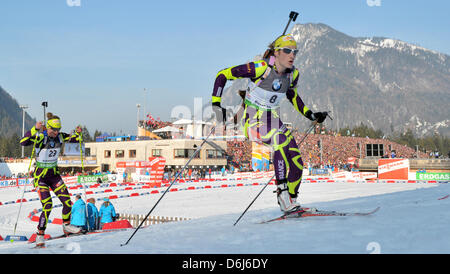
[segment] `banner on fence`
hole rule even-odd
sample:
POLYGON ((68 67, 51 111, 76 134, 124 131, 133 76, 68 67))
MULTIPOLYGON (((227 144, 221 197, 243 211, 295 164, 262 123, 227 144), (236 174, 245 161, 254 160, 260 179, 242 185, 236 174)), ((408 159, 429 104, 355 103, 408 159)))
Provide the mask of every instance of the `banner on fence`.
POLYGON ((329 173, 328 174, 328 169, 312 169, 311 172, 310 176, 311 175, 328 175, 329 173))
POLYGON ((107 182, 108 180, 108 176, 107 174, 104 174, 100 175, 88 175, 78 176, 78 183, 96 183, 98 180, 100 178, 102 182, 107 182))
POLYGON ((421 173, 417 172, 416 175, 416 179, 419 180, 438 180, 449 181, 450 179, 450 173, 421 173))
POLYGON ((391 179, 408 180, 409 166, 409 160, 407 159, 379 159, 378 162, 378 178, 381 179, 391 179))
POLYGON ((161 183, 163 176, 166 159, 162 157, 149 157, 149 161, 140 161, 118 162, 116 165, 117 177, 119 182, 123 180, 124 174, 130 174, 134 181, 141 182, 144 180, 149 180, 144 182, 155 183, 161 183))
POLYGON ((17 186, 17 179, 8 179, 4 180, 0 180, 0 188, 8 187, 17 186))

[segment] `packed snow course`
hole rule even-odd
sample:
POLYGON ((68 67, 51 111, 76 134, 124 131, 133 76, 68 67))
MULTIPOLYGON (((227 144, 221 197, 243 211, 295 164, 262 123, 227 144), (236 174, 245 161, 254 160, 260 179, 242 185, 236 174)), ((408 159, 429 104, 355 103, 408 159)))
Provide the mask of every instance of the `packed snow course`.
MULTIPOLYGON (((138 253, 159 254, 275 254, 330 253, 334 254, 403 253, 450 253, 450 233, 448 233, 450 201, 450 185, 442 182, 423 183, 393 182, 388 183, 334 182, 305 180, 300 187, 300 204, 314 208, 347 212, 365 212, 380 206, 380 210, 371 216, 315 217, 293 219, 264 224, 258 223, 281 215, 274 192, 275 186, 272 182, 264 191, 236 226, 232 225, 271 177, 250 179, 243 181, 230 177, 227 181, 174 183, 172 191, 167 193, 152 213, 153 216, 184 217, 192 220, 152 225, 139 230, 127 245, 121 246, 133 234, 133 229, 59 239, 48 241, 46 249, 33 249, 34 243, 0 241, 0 253, 12 254, 59 253, 75 253, 88 254, 107 253, 134 254, 138 253)), ((117 196, 112 202, 118 213, 147 214, 167 187, 148 189, 140 185, 128 186, 105 184, 87 195, 96 199, 98 209, 104 197, 117 196)), ((0 234, 3 238, 13 234, 20 203, 4 203, 20 199, 23 187, 0 189, 0 234)), ((32 212, 42 207, 36 193, 26 190, 17 228, 16 235, 24 235, 29 238, 36 230, 37 222, 30 217, 32 212)), ((50 219, 61 218, 61 207, 58 199, 53 196, 53 208, 50 219)), ((61 224, 48 223, 46 234, 57 236, 62 233, 61 224)), ((71 188, 70 192, 73 200, 76 193, 84 194, 83 188, 71 188)))

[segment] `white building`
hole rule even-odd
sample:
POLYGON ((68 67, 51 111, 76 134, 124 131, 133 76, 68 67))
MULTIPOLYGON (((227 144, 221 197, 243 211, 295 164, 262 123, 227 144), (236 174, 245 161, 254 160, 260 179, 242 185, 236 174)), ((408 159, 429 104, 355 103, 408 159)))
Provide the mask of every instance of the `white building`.
MULTIPOLYGON (((201 144, 203 140, 185 139, 163 139, 161 140, 148 140, 128 141, 106 142, 90 142, 85 144, 87 154, 96 159, 97 166, 96 170, 104 171, 108 170, 115 171, 117 162, 130 161, 147 161, 151 157, 164 157, 166 160, 166 168, 179 168, 183 167, 201 144)), ((219 169, 223 166, 226 166, 227 162, 225 155, 218 150, 206 143, 205 143, 195 158, 190 162, 189 167, 194 168, 204 168, 219 169)), ((215 141, 213 142, 226 151, 227 147, 226 141, 215 141)))

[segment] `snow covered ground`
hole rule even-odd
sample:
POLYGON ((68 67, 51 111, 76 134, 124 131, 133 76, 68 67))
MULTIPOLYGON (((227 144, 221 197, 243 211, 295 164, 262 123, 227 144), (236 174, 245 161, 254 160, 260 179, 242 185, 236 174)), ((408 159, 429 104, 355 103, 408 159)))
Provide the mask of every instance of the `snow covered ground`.
MULTIPOLYGON (((270 184, 237 225, 232 226, 243 211, 262 188, 267 178, 253 180, 261 185, 236 187, 237 181, 227 181, 232 187, 217 187, 182 191, 190 186, 220 185, 224 182, 186 183, 173 185, 181 190, 167 193, 151 215, 157 216, 171 216, 192 218, 192 220, 154 225, 139 230, 127 246, 121 246, 132 234, 133 230, 87 235, 49 241, 46 249, 30 249, 33 245, 26 242, 0 242, 0 253, 12 254, 33 253, 79 253, 86 254, 107 253, 134 254, 138 253, 153 254, 275 254, 330 253, 334 254, 405 253, 450 253, 450 198, 441 199, 450 193, 450 184, 433 183, 302 183, 300 190, 300 203, 304 206, 313 206, 317 208, 349 212, 368 211, 380 206, 381 210, 370 216, 338 217, 318 217, 295 219, 265 224, 257 223, 280 215, 274 192, 275 186, 270 184)), ((153 194, 134 197, 121 198, 112 200, 117 212, 123 213, 146 214, 162 194, 153 194)), ((23 203, 16 234, 30 237, 36 230, 37 222, 33 222, 27 217, 32 210, 41 207, 39 200, 23 203)), ((0 236, 12 235, 19 204, 2 204, 0 208, 0 236)), ((0 190, 0 202, 19 199, 23 190, 15 188, 0 190)), ((61 225, 49 224, 46 233, 54 236, 61 235, 61 225)), ((61 218, 61 207, 54 207, 50 218, 61 218)), ((87 196, 97 198, 106 197, 112 193, 100 193, 87 196)), ((26 192, 25 199, 37 198, 36 192, 26 192)), ((131 193, 129 191, 113 192, 117 195, 131 193)), ((132 192, 149 192, 147 188, 132 192)), ((55 197, 52 205, 60 204, 55 197)), ((70 190, 72 194, 82 190, 70 190)))

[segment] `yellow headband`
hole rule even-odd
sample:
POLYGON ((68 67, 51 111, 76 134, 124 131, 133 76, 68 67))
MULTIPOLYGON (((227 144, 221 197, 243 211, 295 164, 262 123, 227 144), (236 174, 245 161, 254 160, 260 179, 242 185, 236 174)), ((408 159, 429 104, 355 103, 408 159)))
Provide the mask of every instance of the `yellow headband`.
POLYGON ((294 38, 290 35, 283 35, 276 39, 274 43, 274 48, 281 48, 289 46, 292 46, 297 47, 297 44, 294 38))
POLYGON ((60 129, 61 127, 61 123, 59 119, 50 119, 49 121, 48 119, 46 126, 47 124, 47 128, 53 128, 60 129))

